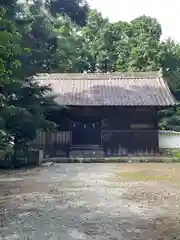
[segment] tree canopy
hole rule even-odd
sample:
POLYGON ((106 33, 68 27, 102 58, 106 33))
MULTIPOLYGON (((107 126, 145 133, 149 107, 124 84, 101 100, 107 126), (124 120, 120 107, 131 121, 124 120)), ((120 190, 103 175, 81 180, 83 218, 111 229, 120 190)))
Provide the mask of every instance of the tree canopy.
POLYGON ((55 16, 58 14, 65 14, 69 16, 75 23, 81 26, 85 25, 88 15, 89 7, 87 2, 83 0, 50 0, 49 3, 46 4, 49 5, 51 14, 54 16, 55 16))

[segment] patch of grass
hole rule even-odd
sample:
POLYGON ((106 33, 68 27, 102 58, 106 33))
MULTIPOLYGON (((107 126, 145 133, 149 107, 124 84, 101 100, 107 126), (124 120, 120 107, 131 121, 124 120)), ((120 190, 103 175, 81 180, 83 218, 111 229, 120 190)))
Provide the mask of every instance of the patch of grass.
POLYGON ((119 174, 119 178, 122 180, 131 181, 175 181, 179 180, 180 182, 180 177, 178 180, 174 175, 168 174, 164 174, 156 172, 151 171, 147 171, 143 170, 145 171, 126 172, 122 172, 119 174))
POLYGON ((173 162, 180 162, 180 151, 178 150, 174 150, 176 151, 172 151, 173 162))

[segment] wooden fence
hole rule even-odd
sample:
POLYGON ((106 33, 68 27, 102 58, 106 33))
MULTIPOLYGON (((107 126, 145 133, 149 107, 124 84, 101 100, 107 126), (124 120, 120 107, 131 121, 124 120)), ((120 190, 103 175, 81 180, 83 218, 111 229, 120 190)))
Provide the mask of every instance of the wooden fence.
POLYGON ((60 147, 66 145, 71 145, 72 135, 71 131, 63 131, 61 132, 42 132, 38 134, 37 138, 33 141, 31 142, 31 146, 33 146, 35 148, 41 149, 45 149, 49 146, 60 147))

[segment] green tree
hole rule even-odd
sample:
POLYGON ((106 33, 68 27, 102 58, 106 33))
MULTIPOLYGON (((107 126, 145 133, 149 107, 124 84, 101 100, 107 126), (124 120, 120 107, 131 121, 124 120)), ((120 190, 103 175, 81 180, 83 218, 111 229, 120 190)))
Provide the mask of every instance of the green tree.
MULTIPOLYGON (((180 47, 179 43, 175 43, 173 40, 169 39, 167 40, 162 42, 161 45, 163 56, 161 59, 161 65, 163 70, 164 76, 168 82, 170 88, 175 97, 178 102, 180 101, 180 47)), ((179 130, 180 122, 180 108, 178 103, 177 106, 164 110, 159 113, 159 117, 160 121, 159 120, 159 125, 161 128, 168 129, 179 130)))
MULTIPOLYGON (((25 77, 24 66, 20 61, 21 56, 25 56, 27 53, 23 47, 23 40, 21 35, 17 28, 17 25, 10 20, 8 20, 8 16, 4 10, 1 10, 0 24, 1 28, 0 33, 0 83, 1 97, 0 106, 1 116, 0 123, 2 146, 13 138, 15 142, 15 152, 26 145, 28 141, 35 138, 38 130, 47 129, 54 127, 54 124, 47 120, 45 116, 46 106, 53 102, 52 99, 48 99, 46 96, 46 92, 51 90, 46 86, 40 86, 36 83, 27 74, 25 77)), ((28 54, 31 52, 28 49, 28 54)))
MULTIPOLYGON (((124 55, 125 59, 123 61, 126 70, 131 71, 150 71, 159 70, 161 66, 160 65, 160 61, 162 52, 160 50, 161 27, 157 20, 146 16, 142 16, 130 22, 128 29, 126 26, 124 32, 126 41, 122 41, 124 46, 126 43, 126 52, 125 50, 126 55, 124 55), (127 48, 128 45, 128 50, 127 48)), ((118 63, 119 65, 123 62, 118 59, 118 63)), ((121 66, 118 67, 121 69, 121 66)))
MULTIPOLYGON (((0 107, 1 113, 8 110, 12 107, 10 106, 9 105, 9 100, 14 97, 13 96, 13 92, 9 91, 11 89, 15 89, 18 85, 19 87, 19 81, 17 81, 17 79, 13 77, 13 72, 16 68, 20 66, 20 61, 18 60, 21 53, 20 43, 21 39, 21 37, 19 33, 16 29, 13 23, 9 20, 8 19, 6 11, 2 8, 0 10, 0 65, 0 107)), ((0 123, 0 129, 2 129, 4 133, 3 138, 6 132, 5 129, 5 119, 4 119, 2 114, 1 114, 0 123)))
POLYGON ((54 62, 56 67, 52 71, 59 72, 81 72, 85 69, 87 64, 85 59, 84 46, 83 48, 84 38, 81 32, 81 28, 74 24, 68 16, 65 17, 61 15, 57 18, 56 30, 57 38, 57 46, 56 53, 54 56, 54 62))
MULTIPOLYGON (((86 69, 84 69, 91 72, 102 71, 100 72, 114 71, 115 69, 116 62, 117 56, 116 45, 117 31, 113 26, 113 25, 109 23, 108 19, 103 19, 102 15, 96 11, 91 11, 89 14, 89 19, 88 17, 87 25, 83 28, 82 29, 81 33, 83 37, 83 46, 85 59, 87 63, 86 69)), ((118 36, 119 34, 118 38, 119 40, 120 33, 119 31, 118 36)))
POLYGON ((81 0, 48 0, 50 1, 46 1, 47 6, 49 6, 51 11, 52 15, 56 17, 57 14, 64 14, 70 17, 72 21, 76 23, 77 24, 82 26, 86 24, 86 21, 88 17, 89 7, 87 1, 81 0))
POLYGON ((88 70, 92 72, 97 71, 105 72, 110 71, 144 71, 157 70, 161 68, 161 61, 163 54, 161 46, 160 38, 161 34, 161 27, 157 20, 149 17, 143 16, 136 19, 129 23, 120 21, 116 23, 110 23, 108 19, 104 19, 101 14, 96 11, 89 12, 89 17, 86 26, 82 28, 81 32, 83 37, 85 37, 81 39, 84 41, 83 45, 85 50, 86 58, 89 68, 88 70))

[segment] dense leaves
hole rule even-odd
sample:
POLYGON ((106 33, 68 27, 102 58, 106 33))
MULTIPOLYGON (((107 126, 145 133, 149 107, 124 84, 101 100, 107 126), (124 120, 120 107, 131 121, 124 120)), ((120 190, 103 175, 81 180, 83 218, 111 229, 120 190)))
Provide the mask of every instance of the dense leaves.
POLYGON ((44 129, 52 128, 54 124, 45 119, 45 107, 48 102, 49 105, 49 100, 45 96, 46 92, 51 90, 45 86, 42 87, 32 81, 31 75, 41 70, 32 60, 29 56, 34 55, 33 50, 28 42, 25 42, 25 36, 15 19, 13 20, 8 17, 8 13, 5 9, 1 9, 0 22, 1 29, 0 34, 0 82, 1 98, 0 105, 1 117, 0 121, 1 137, 0 145, 5 147, 12 139, 15 143, 15 149, 24 147, 28 142, 36 137, 37 131, 44 129), (30 70, 34 67, 34 71, 28 71, 28 67, 30 70), (27 61, 22 61, 23 57, 27 61))
POLYGON ((82 0, 50 0, 48 5, 50 6, 50 9, 53 16, 55 16, 62 13, 67 15, 75 22, 79 25, 85 25, 86 23, 89 7, 86 1, 82 0))

